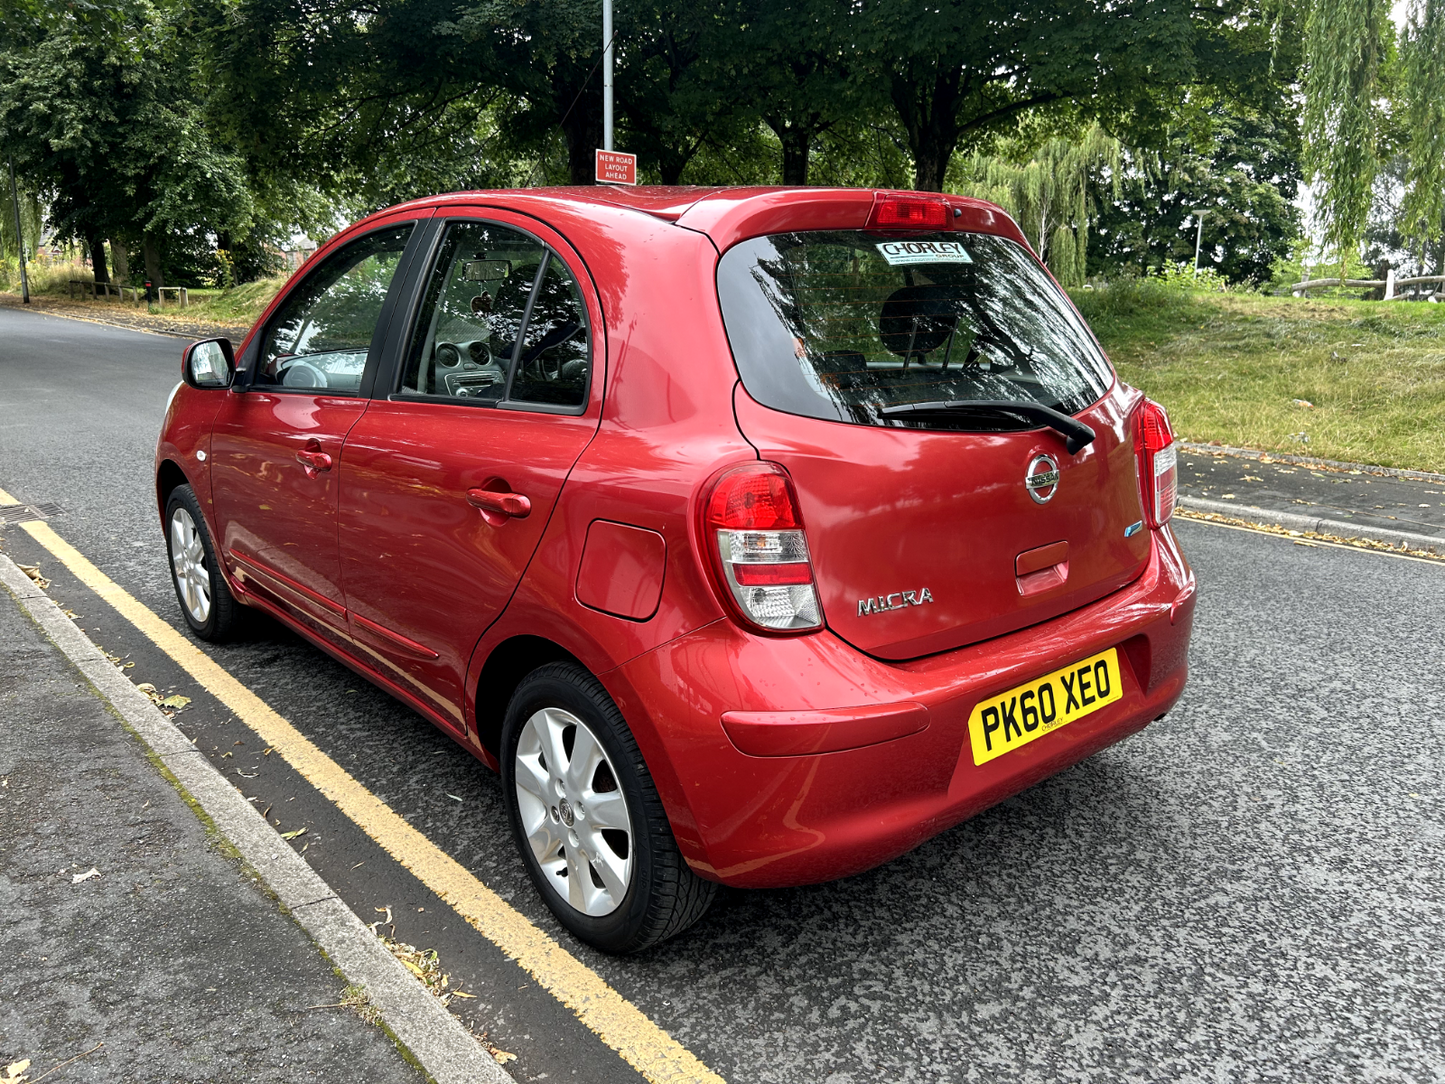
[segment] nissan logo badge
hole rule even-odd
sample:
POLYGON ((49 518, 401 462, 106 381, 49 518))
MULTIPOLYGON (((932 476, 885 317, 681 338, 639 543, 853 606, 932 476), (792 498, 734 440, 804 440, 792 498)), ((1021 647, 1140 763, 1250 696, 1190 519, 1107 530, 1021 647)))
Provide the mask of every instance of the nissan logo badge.
POLYGON ((1030 496, 1037 504, 1045 504, 1055 495, 1059 482, 1059 469, 1056 461, 1048 455, 1040 454, 1032 459, 1026 471, 1025 484, 1030 496))

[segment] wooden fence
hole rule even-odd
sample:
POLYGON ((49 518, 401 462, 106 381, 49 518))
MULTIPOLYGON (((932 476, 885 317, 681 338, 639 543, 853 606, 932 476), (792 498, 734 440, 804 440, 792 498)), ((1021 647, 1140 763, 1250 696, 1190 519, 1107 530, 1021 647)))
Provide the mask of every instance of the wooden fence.
POLYGON ((1445 300, 1445 275, 1420 276, 1396 278, 1393 269, 1389 269, 1385 280, 1336 278, 1325 278, 1300 281, 1291 288, 1292 295, 1296 297, 1306 296, 1309 289, 1337 287, 1384 289, 1384 301, 1397 299, 1402 288, 1433 283, 1438 284, 1440 288, 1428 296, 1436 300, 1445 300))
MULTIPOLYGON (((123 301, 128 299, 139 305, 145 299, 142 287, 123 286, 113 283, 97 283, 86 280, 69 280, 68 289, 69 296, 73 299, 78 296, 83 299, 88 296, 92 299, 115 296, 123 301)), ((164 308, 166 296, 171 294, 180 308, 186 308, 188 304, 188 290, 184 287, 157 287, 157 305, 164 308)))

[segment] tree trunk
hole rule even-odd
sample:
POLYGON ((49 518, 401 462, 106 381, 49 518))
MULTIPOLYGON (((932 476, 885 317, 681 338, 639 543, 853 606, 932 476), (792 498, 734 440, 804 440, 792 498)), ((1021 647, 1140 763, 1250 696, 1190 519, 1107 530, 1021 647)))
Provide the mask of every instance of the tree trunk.
POLYGON ((146 277, 152 288, 158 288, 165 285, 162 274, 159 249, 153 237, 147 234, 143 242, 143 253, 146 277))
POLYGON ((129 280, 128 253, 124 244, 120 241, 113 238, 110 243, 114 266, 116 280, 123 283, 129 280))
POLYGON ((562 125, 567 147, 570 184, 587 185, 595 184, 595 151, 602 147, 601 94, 584 92, 578 98, 575 88, 558 87, 559 100, 571 101, 576 97, 576 102, 562 125))
POLYGON ((941 191, 949 162, 958 142, 960 131, 957 115, 963 73, 958 69, 941 69, 936 64, 931 72, 916 73, 908 66, 895 73, 891 83, 891 97, 907 135, 909 146, 915 165, 915 186, 917 190, 941 191))
POLYGON ((813 136, 808 128, 791 126, 778 133, 782 148, 782 169, 784 185, 797 186, 806 186, 808 182, 810 152, 813 136))
POLYGON ((103 238, 97 233, 88 233, 85 239, 89 251, 93 269, 94 280, 97 284, 110 282, 107 266, 103 238))

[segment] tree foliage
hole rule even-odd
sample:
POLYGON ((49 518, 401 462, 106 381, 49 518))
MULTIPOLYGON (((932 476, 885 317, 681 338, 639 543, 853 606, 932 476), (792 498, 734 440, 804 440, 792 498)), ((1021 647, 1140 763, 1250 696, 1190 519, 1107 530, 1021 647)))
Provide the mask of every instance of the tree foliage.
POLYGON ((1305 52, 1303 129, 1306 173, 1316 188, 1318 219, 1327 245, 1343 259, 1356 253, 1368 213, 1378 164, 1379 96, 1381 92, 1381 72, 1390 45, 1387 0, 1313 0, 1305 26, 1305 52))
MULTIPOLYGON (((82 238, 93 253, 100 253, 105 239, 134 243, 145 252, 147 274, 160 279, 163 257, 181 259, 188 240, 202 248, 204 231, 247 229, 252 218, 249 194, 239 175, 238 161, 215 143, 201 116, 182 12, 140 1, 109 10, 109 26, 76 19, 59 21, 28 50, 0 52, 0 128, 18 171, 39 188, 49 207, 49 223, 60 235, 82 238)), ((97 261, 97 277, 104 277, 104 263, 97 261)))
POLYGON ((1034 249, 1064 286, 1080 285, 1085 279, 1090 228, 1098 216, 1102 195, 1118 195, 1123 146, 1094 123, 1075 138, 1053 136, 1045 139, 1021 162, 1007 156, 975 154, 962 166, 956 191, 994 202, 1005 208, 1020 225, 1034 249))
POLYGON ((1298 118, 1292 104, 1279 100, 1271 112, 1224 100, 1198 101, 1172 125, 1163 144, 1149 151, 1131 151, 1126 154, 1117 196, 1104 207, 1090 261, 1092 274, 1157 273, 1172 265, 1193 262, 1196 240, 1201 240, 1201 267, 1213 268, 1230 281, 1259 284, 1269 280, 1272 267, 1296 246, 1301 232, 1300 212, 1295 202, 1301 178, 1298 118), (1204 211, 1204 229, 1199 238, 1195 214, 1204 211))
POLYGON ((1406 241, 1422 253, 1426 247, 1445 238, 1445 0, 1414 0, 1402 38, 1404 121, 1408 133, 1407 166, 1404 182, 1405 193, 1401 225, 1406 241))
MULTIPOLYGON (((194 266, 202 249, 225 249, 239 274, 257 273, 293 229, 320 235, 360 212, 436 191, 590 180, 601 135, 600 0, 65 0, 0 0, 0 135, 23 174, 45 196, 52 224, 103 252, 105 239, 144 243, 152 262, 194 266)), ((1008 197, 1030 231, 1039 217, 1038 245, 1065 280, 1081 278, 1095 211, 1076 181, 1114 183, 1117 146, 1167 151, 1181 109, 1195 96, 1234 97, 1271 109, 1295 74, 1264 0, 1043 0, 1026 6, 990 0, 629 0, 616 10, 618 146, 639 152, 642 179, 667 183, 836 183, 940 188, 957 160, 976 164, 975 182, 1008 197)))

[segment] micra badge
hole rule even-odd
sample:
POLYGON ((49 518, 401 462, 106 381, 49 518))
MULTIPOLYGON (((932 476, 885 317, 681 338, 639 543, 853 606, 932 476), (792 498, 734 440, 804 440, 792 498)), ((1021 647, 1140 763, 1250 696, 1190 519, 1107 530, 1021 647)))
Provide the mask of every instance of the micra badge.
POLYGON ((858 600, 857 605, 858 617, 935 602, 929 588, 924 587, 916 591, 904 591, 858 600))

